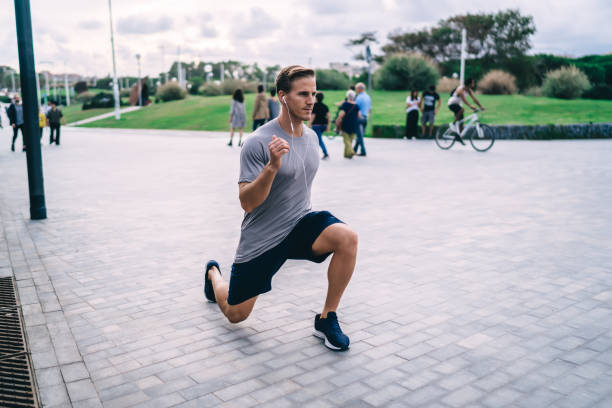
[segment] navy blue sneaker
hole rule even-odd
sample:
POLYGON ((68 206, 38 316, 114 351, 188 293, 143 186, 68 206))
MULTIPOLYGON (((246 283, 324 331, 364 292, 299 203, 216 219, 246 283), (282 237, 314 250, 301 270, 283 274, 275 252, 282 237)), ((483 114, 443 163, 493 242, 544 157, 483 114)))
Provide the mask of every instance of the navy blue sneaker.
POLYGON ((216 267, 219 271, 221 273, 219 264, 214 260, 210 260, 206 265, 205 273, 204 278, 204 293, 207 300, 212 303, 216 303, 216 300, 211 280, 208 277, 208 272, 212 266, 216 267))
POLYGON ((320 314, 317 314, 315 318, 314 329, 314 335, 325 340, 325 347, 337 351, 343 351, 349 349, 350 339, 342 331, 339 325, 336 313, 334 312, 329 312, 326 319, 322 319, 320 314))

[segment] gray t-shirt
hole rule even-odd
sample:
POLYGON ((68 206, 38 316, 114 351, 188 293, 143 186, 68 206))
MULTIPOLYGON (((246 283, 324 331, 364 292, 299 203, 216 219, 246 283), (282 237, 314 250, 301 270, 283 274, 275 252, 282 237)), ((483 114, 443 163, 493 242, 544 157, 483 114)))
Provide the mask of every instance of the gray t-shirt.
POLYGON ((19 126, 24 124, 24 120, 23 105, 19 104, 20 105, 15 104, 16 112, 16 125, 19 126))
POLYGON ((247 262, 279 244, 311 209, 310 195, 312 182, 319 166, 317 135, 303 124, 301 137, 292 137, 283 130, 276 119, 267 123, 246 139, 241 152, 239 182, 254 182, 270 159, 268 144, 272 141, 273 134, 288 141, 291 150, 282 157, 282 164, 274 179, 268 196, 264 202, 250 213, 245 213, 241 229, 241 235, 234 262, 239 263, 247 262))

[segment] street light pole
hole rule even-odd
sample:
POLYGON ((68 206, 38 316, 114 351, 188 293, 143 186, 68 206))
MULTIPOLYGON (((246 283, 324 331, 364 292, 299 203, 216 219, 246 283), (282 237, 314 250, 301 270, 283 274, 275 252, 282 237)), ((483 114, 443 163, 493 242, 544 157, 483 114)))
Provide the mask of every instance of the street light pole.
POLYGON ((180 48, 179 46, 177 50, 178 60, 177 73, 179 86, 183 87, 182 72, 182 67, 180 59, 180 48))
POLYGON ((137 61, 138 65, 138 98, 139 106, 142 107, 142 98, 141 79, 141 73, 140 60, 141 56, 140 54, 136 54, 137 61))
POLYGON ((49 80, 49 75, 48 71, 45 71, 45 81, 46 91, 45 100, 45 104, 47 104, 50 95, 49 80))
POLYGON ((21 88, 23 103, 23 112, 24 118, 23 133, 26 150, 30 204, 30 219, 35 220, 47 219, 45 202, 41 150, 40 145, 38 121, 38 102, 36 94, 36 79, 30 7, 29 0, 15 0, 16 25, 17 33, 21 88))
POLYGON ((66 70, 66 64, 64 60, 64 80, 66 100, 66 106, 70 106, 70 96, 68 84, 68 78, 66 70))
POLYGON ((53 93, 54 99, 56 102, 57 104, 57 78, 54 74, 53 79, 53 93))
POLYGON ((464 85, 465 64, 466 54, 466 29, 462 29, 462 38, 461 51, 460 72, 460 86, 464 85))
POLYGON ((113 91, 115 103, 115 119, 118 120, 120 119, 120 103, 118 85, 116 68, 116 64, 114 42, 114 38, 112 18, 112 13, 111 0, 108 0, 109 12, 110 29, 111 39, 111 43, 113 66, 113 91))

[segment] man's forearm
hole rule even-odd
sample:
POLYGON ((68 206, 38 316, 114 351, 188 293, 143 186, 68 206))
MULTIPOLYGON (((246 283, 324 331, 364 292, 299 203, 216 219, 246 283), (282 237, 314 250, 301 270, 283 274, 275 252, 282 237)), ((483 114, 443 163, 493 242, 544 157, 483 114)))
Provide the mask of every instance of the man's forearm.
POLYGON ((247 212, 251 212, 265 201, 270 192, 271 186, 277 172, 277 170, 273 169, 269 162, 254 181, 240 188, 239 197, 242 208, 247 212))

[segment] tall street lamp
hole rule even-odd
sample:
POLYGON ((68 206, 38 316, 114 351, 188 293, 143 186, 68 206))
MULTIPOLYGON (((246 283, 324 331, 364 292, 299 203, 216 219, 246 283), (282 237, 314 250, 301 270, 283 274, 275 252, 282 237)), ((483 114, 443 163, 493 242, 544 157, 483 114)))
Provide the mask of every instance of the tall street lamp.
POLYGON ((141 71, 140 60, 141 56, 140 54, 136 54, 136 57, 138 65, 138 96, 139 106, 142 107, 142 102, 141 75, 141 71))
POLYGON ((24 122, 23 133, 25 141, 30 205, 30 219, 35 220, 47 218, 45 201, 41 151, 40 144, 38 120, 39 111, 36 93, 35 67, 30 5, 29 0, 15 0, 16 27, 17 33, 19 62, 24 122))
POLYGON ((110 29, 111 41, 112 57, 113 63, 113 91, 115 103, 115 119, 118 120, 120 119, 120 103, 118 85, 116 68, 116 64, 114 42, 114 38, 112 18, 112 13, 111 0, 108 0, 109 12, 110 29))
POLYGON ((64 60, 64 81, 66 100, 66 106, 70 106, 70 94, 68 84, 68 77, 66 69, 66 63, 64 60))

